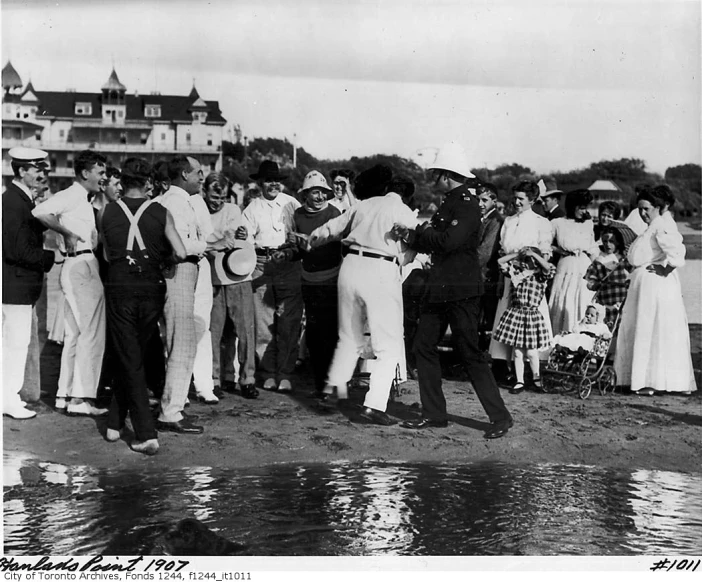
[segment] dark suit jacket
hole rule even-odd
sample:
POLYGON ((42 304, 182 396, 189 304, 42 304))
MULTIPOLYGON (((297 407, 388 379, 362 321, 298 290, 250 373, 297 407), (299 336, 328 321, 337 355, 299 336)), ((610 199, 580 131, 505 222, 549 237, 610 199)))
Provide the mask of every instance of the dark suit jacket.
POLYGON ((554 219, 566 217, 566 213, 564 211, 560 206, 556 206, 550 213, 546 212, 546 217, 550 220, 554 220, 554 219))
POLYGON ((478 251, 480 239, 481 214, 477 199, 466 187, 460 186, 447 194, 444 201, 431 220, 430 225, 422 225, 412 232, 409 239, 409 246, 419 252, 432 254, 432 263, 427 282, 427 300, 432 303, 443 303, 481 295, 483 291, 482 279, 478 251))
POLYGON ((43 249, 43 233, 46 229, 31 213, 35 205, 20 188, 11 183, 2 197, 2 236, 3 244, 2 253, 3 257, 2 274, 2 304, 29 305, 35 304, 41 293, 45 273, 51 269, 54 261, 54 252, 43 249))
POLYGON ((500 241, 500 233, 504 218, 494 208, 481 223, 480 236, 480 241, 478 252, 482 275, 484 282, 496 282, 499 277, 499 268, 497 264, 500 241))

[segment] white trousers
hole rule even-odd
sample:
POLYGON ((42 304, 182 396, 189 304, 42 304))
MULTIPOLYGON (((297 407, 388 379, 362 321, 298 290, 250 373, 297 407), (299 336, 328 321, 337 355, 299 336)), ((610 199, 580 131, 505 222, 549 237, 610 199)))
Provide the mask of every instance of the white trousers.
POLYGON ((19 395, 24 382, 25 367, 31 338, 32 320, 32 305, 17 305, 3 304, 2 308, 3 370, 3 411, 8 412, 24 406, 19 395))
POLYGON ((328 377, 328 385, 344 387, 352 376, 358 360, 364 350, 366 343, 365 331, 367 322, 373 352, 376 357, 371 372, 369 389, 364 402, 365 406, 385 412, 396 369, 402 358, 403 348, 403 310, 401 280, 398 266, 388 261, 347 254, 340 270, 338 283, 339 303, 339 339, 328 377))
POLYGON ((97 259, 90 254, 67 258, 61 272, 60 281, 65 300, 65 332, 57 394, 57 398, 96 398, 105 348, 106 330, 104 289, 100 279, 97 259))
POLYGON ((198 277, 195 290, 194 309, 194 316, 197 347, 193 371, 194 382, 197 394, 202 395, 211 395, 214 389, 212 343, 210 328, 211 313, 213 305, 213 291, 210 262, 204 257, 199 263, 198 277))

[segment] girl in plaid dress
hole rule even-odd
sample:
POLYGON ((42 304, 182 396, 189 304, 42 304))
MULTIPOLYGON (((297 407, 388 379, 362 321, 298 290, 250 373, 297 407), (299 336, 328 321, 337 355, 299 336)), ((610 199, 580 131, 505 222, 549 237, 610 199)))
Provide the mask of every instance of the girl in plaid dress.
POLYGON ((554 276, 555 267, 545 259, 536 247, 527 247, 516 253, 507 254, 497 262, 510 278, 512 286, 510 304, 502 316, 495 332, 495 339, 514 348, 514 363, 516 383, 509 393, 518 394, 524 390, 524 357, 528 359, 533 376, 535 387, 541 388, 539 365, 539 351, 551 347, 552 337, 550 326, 538 308, 545 294, 548 280, 554 276))

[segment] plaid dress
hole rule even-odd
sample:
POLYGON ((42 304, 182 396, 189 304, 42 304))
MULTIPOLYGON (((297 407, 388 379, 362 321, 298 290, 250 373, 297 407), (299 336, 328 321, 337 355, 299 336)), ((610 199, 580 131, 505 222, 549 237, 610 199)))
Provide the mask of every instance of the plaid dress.
POLYGON ((555 269, 551 269, 547 272, 539 271, 524 279, 517 285, 513 285, 511 289, 510 304, 502 316, 494 335, 494 339, 505 344, 522 349, 533 349, 542 350, 551 346, 552 340, 551 328, 538 308, 545 294, 548 280, 554 276, 555 269))
POLYGON ((606 266, 596 260, 589 266, 585 275, 585 279, 596 282, 594 301, 606 307, 606 316, 605 321, 610 327, 616 318, 617 310, 614 305, 623 303, 627 295, 630 277, 629 270, 631 267, 628 262, 624 259, 617 264, 612 271, 608 270, 606 266))

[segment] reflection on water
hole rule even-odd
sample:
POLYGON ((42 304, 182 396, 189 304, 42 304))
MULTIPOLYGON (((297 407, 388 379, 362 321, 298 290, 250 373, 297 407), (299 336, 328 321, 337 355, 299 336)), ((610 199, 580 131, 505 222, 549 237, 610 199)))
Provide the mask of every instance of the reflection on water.
POLYGON ((240 471, 202 467, 143 473, 60 466, 7 454, 4 458, 4 517, 5 553, 18 555, 149 554, 156 538, 184 517, 196 517, 225 538, 248 544, 253 555, 579 555, 702 554, 702 476, 658 471, 620 472, 584 466, 481 464, 459 466, 368 462, 319 465, 287 465, 240 471))

